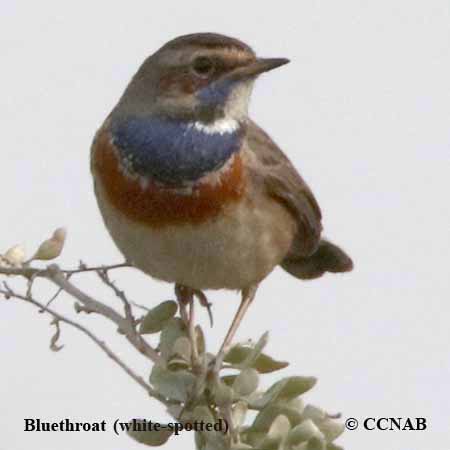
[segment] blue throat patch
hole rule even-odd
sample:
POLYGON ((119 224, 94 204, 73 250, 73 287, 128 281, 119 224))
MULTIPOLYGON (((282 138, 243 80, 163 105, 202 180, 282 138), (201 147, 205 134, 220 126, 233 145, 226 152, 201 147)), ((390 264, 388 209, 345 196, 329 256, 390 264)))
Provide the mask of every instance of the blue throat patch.
POLYGON ((224 79, 208 85, 200 90, 197 94, 197 97, 200 101, 203 106, 220 105, 224 105, 236 83, 235 80, 224 79))
POLYGON ((209 134, 195 127, 192 123, 152 117, 133 117, 112 122, 112 129, 113 143, 117 147, 123 162, 131 171, 143 176, 147 176, 162 183, 170 185, 181 185, 185 182, 194 181, 205 175, 222 167, 233 154, 240 150, 242 133, 240 127, 234 131, 221 134, 217 133, 209 134))

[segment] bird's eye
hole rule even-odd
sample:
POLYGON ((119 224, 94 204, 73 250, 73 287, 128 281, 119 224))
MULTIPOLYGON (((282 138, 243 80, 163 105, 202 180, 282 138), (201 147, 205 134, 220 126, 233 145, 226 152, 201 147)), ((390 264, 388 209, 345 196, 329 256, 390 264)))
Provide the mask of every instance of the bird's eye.
POLYGON ((193 62, 193 63, 192 67, 195 74, 201 77, 205 78, 211 75, 214 69, 214 64, 212 60, 208 57, 202 56, 201 57, 197 57, 193 62))

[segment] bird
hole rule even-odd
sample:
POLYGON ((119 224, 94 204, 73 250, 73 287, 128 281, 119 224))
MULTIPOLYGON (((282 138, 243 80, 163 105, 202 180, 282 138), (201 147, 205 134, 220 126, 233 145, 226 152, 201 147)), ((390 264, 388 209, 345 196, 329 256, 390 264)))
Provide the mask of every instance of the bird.
POLYGON ((262 281, 278 266, 299 280, 316 279, 327 273, 349 272, 353 267, 352 259, 341 248, 322 236, 322 213, 313 193, 289 159, 265 131, 249 117, 249 104, 255 80, 262 74, 288 64, 288 58, 259 58, 253 49, 239 39, 215 33, 196 33, 175 37, 146 59, 132 78, 119 100, 96 133, 91 148, 91 169, 96 197, 103 220, 114 242, 128 262, 153 278, 174 284, 178 298, 191 300, 195 296, 203 302, 207 301, 204 291, 223 289, 240 291, 241 301, 221 348, 222 353, 228 348, 262 281))

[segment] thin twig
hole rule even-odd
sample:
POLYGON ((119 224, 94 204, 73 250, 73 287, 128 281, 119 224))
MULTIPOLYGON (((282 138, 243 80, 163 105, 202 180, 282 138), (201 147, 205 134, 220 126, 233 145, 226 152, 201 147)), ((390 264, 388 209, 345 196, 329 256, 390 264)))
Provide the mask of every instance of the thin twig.
MULTIPOLYGON (((31 297, 20 294, 14 291, 4 282, 5 289, 0 289, 0 293, 9 298, 13 297, 24 301, 31 304, 48 313, 58 322, 63 322, 70 325, 85 334, 93 341, 117 364, 135 381, 146 390, 149 395, 159 400, 167 407, 174 403, 161 395, 150 386, 141 376, 137 374, 120 359, 109 347, 104 341, 102 341, 88 329, 80 324, 69 319, 54 310, 47 307, 31 297)), ((54 343, 52 337, 52 343, 56 344, 56 339, 54 343)), ((59 332, 57 331, 58 335, 54 335, 59 337, 59 332)))
POLYGON ((135 302, 131 302, 132 305, 144 311, 149 312, 150 310, 151 309, 147 307, 142 305, 135 302))
POLYGON ((50 298, 46 304, 46 307, 50 306, 57 297, 63 292, 63 290, 62 288, 58 288, 54 295, 50 298))
POLYGON ((96 273, 102 282, 110 288, 114 293, 122 302, 124 306, 125 317, 132 323, 134 329, 134 323, 135 321, 130 303, 124 291, 118 288, 114 282, 109 278, 108 269, 97 270, 96 273))
POLYGON ((195 315, 194 300, 192 297, 189 303, 189 311, 188 328, 189 338, 191 342, 192 352, 192 359, 193 367, 199 366, 199 355, 197 346, 197 342, 195 328, 195 315))
POLYGON ((137 350, 151 359, 155 363, 160 362, 161 358, 157 351, 152 347, 137 333, 133 323, 118 313, 112 308, 94 299, 69 282, 64 274, 57 265, 50 265, 47 269, 47 273, 46 277, 60 287, 67 293, 75 298, 90 310, 106 317, 113 321, 125 335, 127 339, 137 350))
MULTIPOLYGON (((52 322, 52 325, 55 325, 56 329, 55 333, 51 339, 50 344, 50 349, 55 352, 57 352, 61 350, 64 346, 65 345, 58 345, 57 343, 60 337, 61 332, 59 322, 61 321, 57 318, 55 316, 52 322)), ((39 310, 39 312, 44 311, 45 313, 45 310, 39 310)))
POLYGON ((140 342, 143 347, 149 347, 151 348, 141 335, 137 332, 136 326, 140 321, 135 318, 132 310, 131 303, 127 297, 124 291, 120 289, 116 286, 115 282, 110 279, 108 272, 109 269, 105 269, 103 270, 99 270, 96 272, 102 282, 110 288, 114 293, 122 302, 124 307, 125 317, 130 324, 129 331, 134 342, 140 342))
MULTIPOLYGON (((141 353, 157 364, 160 362, 161 358, 157 351, 144 340, 136 331, 132 322, 107 305, 94 299, 71 283, 68 278, 73 272, 65 273, 56 264, 52 264, 45 269, 36 269, 28 266, 21 268, 10 268, 0 267, 0 274, 23 276, 29 280, 40 277, 45 278, 53 283, 81 303, 88 310, 99 314, 107 318, 116 324, 121 332, 125 335, 128 341, 141 353)), ((120 265, 110 266, 111 267, 117 267, 120 265)))
POLYGON ((70 274, 76 274, 88 272, 95 272, 107 270, 111 270, 119 268, 129 267, 133 267, 132 265, 126 262, 122 263, 120 263, 111 265, 99 266, 88 267, 86 266, 82 263, 78 269, 62 270, 61 271, 67 275, 70 274))
MULTIPOLYGON (((47 301, 46 306, 47 307, 49 307, 63 291, 64 290, 60 287, 59 287, 53 296, 47 301)), ((67 277, 68 281, 71 275, 71 274, 68 274, 67 277)), ((42 313, 45 311, 43 310, 39 311, 42 313)))
MULTIPOLYGON (((39 272, 39 270, 28 266, 18 267, 10 267, 0 266, 0 274, 6 275, 9 276, 22 276, 28 279, 29 279, 37 272, 39 272)), ((41 276, 43 276, 42 273, 41 276)))
POLYGON ((190 296, 192 298, 192 293, 185 287, 179 284, 175 284, 175 293, 179 306, 180 317, 187 327, 189 320, 187 309, 187 304, 190 296))

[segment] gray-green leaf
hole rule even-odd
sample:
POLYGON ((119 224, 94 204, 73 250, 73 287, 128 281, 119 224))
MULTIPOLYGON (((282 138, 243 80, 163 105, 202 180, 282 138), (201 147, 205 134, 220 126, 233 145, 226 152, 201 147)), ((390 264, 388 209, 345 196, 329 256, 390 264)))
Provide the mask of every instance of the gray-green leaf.
POLYGON ((281 405, 277 404, 269 404, 257 414, 254 421, 252 425, 252 430, 257 431, 267 431, 277 416, 282 415, 286 416, 289 420, 292 427, 294 427, 300 423, 302 419, 301 413, 297 410, 288 406, 281 405))
POLYGON ((311 419, 307 419, 295 427, 290 431, 288 436, 287 441, 290 446, 295 446, 301 443, 309 440, 314 437, 318 438, 323 439, 323 436, 321 432, 311 419))
POLYGON ((195 420, 200 422, 202 421, 206 424, 213 424, 214 422, 214 418, 211 412, 207 406, 203 405, 198 405, 200 406, 196 406, 193 412, 193 416, 195 420))
POLYGON ((328 443, 326 447, 326 450, 344 450, 344 448, 340 446, 336 445, 332 443, 328 443))
POLYGON ((260 355, 268 340, 268 332, 265 332, 258 341, 257 343, 252 346, 240 346, 242 347, 250 349, 244 360, 239 363, 232 364, 237 368, 241 368, 240 369, 252 367, 257 359, 260 355))
POLYGON ((282 415, 278 415, 275 419, 271 425, 268 432, 268 436, 282 440, 286 437, 291 427, 289 420, 286 416, 282 415))
POLYGON ((310 390, 316 384, 317 380, 315 377, 292 376, 283 379, 273 385, 267 392, 268 394, 275 392, 277 399, 290 400, 295 398, 299 396, 310 390))
MULTIPOLYGON (((130 428, 127 432, 127 434, 138 442, 145 445, 152 446, 160 446, 166 443, 170 437, 173 433, 173 430, 170 430, 167 425, 158 430, 154 430, 140 431, 130 428)), ((141 420, 135 420, 134 423, 143 423, 147 421, 141 420)))
POLYGON ((325 450, 326 448, 326 444, 324 438, 314 437, 308 441, 307 450, 325 450))
POLYGON ((174 317, 177 311, 178 307, 177 303, 173 301, 165 301, 150 310, 145 316, 140 325, 139 332, 142 334, 149 334, 156 333, 160 332, 172 317, 174 317))
POLYGON ((259 376, 257 370, 252 368, 248 368, 241 371, 236 378, 233 384, 233 389, 238 396, 246 396, 250 394, 256 390, 258 386, 259 380, 259 376))
POLYGON ((219 379, 214 385, 212 391, 213 398, 216 405, 220 407, 227 406, 231 405, 234 396, 234 392, 231 386, 229 386, 219 379))
POLYGON ((290 423, 287 417, 283 415, 278 415, 275 419, 268 430, 267 435, 260 444, 259 447, 263 449, 270 449, 276 450, 280 449, 285 441, 287 436, 290 429, 290 423))
POLYGON ((195 333, 197 348, 198 352, 200 355, 204 353, 205 353, 206 349, 205 339, 204 334, 202 328, 198 325, 196 325, 195 329, 195 333))
POLYGON ((233 424, 235 428, 238 428, 244 425, 245 420, 248 408, 248 406, 246 402, 242 401, 239 401, 233 406, 232 411, 232 416, 233 424))
MULTIPOLYGON (((278 361, 261 352, 251 364, 251 367, 255 368, 260 373, 270 373, 287 367, 290 363, 282 361, 278 361)), ((249 362, 253 361, 249 357, 254 350, 252 347, 241 345, 235 345, 230 350, 225 357, 224 361, 227 362, 236 367, 240 367, 245 361, 249 362)))
POLYGON ((173 345, 172 350, 172 356, 177 356, 182 358, 186 360, 186 361, 190 361, 192 352, 190 340, 185 336, 179 336, 181 337, 177 338, 173 345))
POLYGON ((160 346, 161 356, 167 361, 172 354, 173 348, 175 342, 178 338, 183 336, 187 336, 187 331, 185 326, 183 322, 180 318, 177 317, 170 319, 166 326, 162 330, 160 338, 160 346))
POLYGON ((317 425, 325 437, 327 442, 331 442, 336 439, 344 432, 345 428, 344 424, 332 419, 326 419, 321 422, 317 423, 317 425))
POLYGON ((185 370, 173 371, 168 370, 158 365, 154 365, 150 377, 150 382, 157 391, 164 396, 172 400, 176 400, 181 402, 185 402, 190 394, 193 390, 196 382, 196 377, 191 373, 185 370))
POLYGON ((273 385, 259 398, 249 402, 249 408, 260 410, 270 403, 282 400, 283 402, 287 402, 310 390, 317 382, 316 378, 312 377, 306 377, 295 376, 282 379, 273 385))
POLYGON ((224 375, 226 376, 222 376, 221 379, 226 385, 231 386, 232 386, 237 377, 237 375, 224 375))

